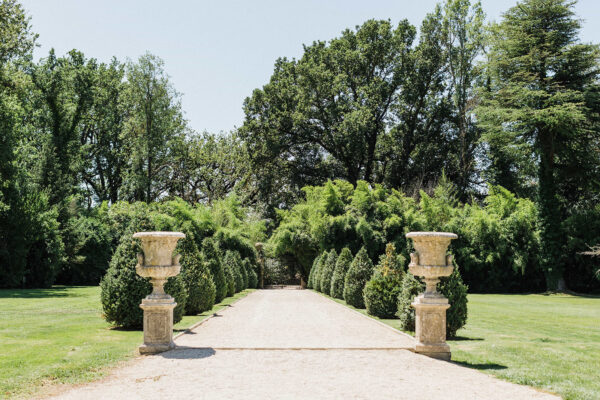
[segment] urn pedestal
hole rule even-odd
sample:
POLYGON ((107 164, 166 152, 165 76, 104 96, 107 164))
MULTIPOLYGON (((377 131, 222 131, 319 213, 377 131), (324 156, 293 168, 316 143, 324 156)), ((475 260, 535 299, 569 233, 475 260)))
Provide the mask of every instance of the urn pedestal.
POLYGON ((169 350, 175 347, 173 340, 173 310, 177 304, 174 299, 164 291, 164 285, 169 277, 175 276, 180 273, 179 255, 172 256, 178 240, 185 237, 184 233, 176 232, 138 232, 132 236, 141 240, 143 254, 138 254, 138 262, 136 266, 136 272, 143 277, 149 277, 153 286, 153 292, 142 300, 140 307, 144 310, 143 322, 144 342, 139 348, 140 354, 153 354, 169 350))
POLYGON ((423 277, 426 285, 425 292, 417 296, 411 306, 416 309, 415 328, 415 337, 416 341, 415 352, 439 359, 450 360, 451 356, 450 348, 446 342, 446 311, 450 306, 448 300, 436 290, 440 277, 448 276, 453 272, 452 256, 446 254, 450 241, 457 238, 457 234, 441 232, 410 232, 405 236, 413 240, 415 252, 411 254, 411 261, 409 265, 409 270, 413 275, 423 277))

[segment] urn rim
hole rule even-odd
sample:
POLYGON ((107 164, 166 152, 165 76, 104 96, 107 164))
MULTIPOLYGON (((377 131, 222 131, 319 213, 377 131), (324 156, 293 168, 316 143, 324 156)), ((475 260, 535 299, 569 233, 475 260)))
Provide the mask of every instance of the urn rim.
POLYGON ((185 234, 181 232, 159 231, 153 231, 151 232, 140 232, 134 233, 132 237, 135 238, 141 238, 139 239, 148 238, 185 238, 186 236, 185 234))
POLYGON ((410 232, 405 235, 408 238, 413 238, 432 237, 436 237, 452 239, 457 239, 458 235, 454 233, 448 232, 432 232, 418 231, 416 232, 410 232))

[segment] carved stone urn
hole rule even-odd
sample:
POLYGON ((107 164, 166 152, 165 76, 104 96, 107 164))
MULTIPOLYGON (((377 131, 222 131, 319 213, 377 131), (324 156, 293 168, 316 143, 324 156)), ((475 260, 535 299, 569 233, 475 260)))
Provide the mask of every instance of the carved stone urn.
POLYGON ((136 271, 140 276, 149 278, 153 288, 152 293, 142 300, 140 307, 144 310, 143 324, 144 336, 144 342, 139 348, 140 354, 153 354, 165 351, 175 347, 173 340, 173 310, 177 304, 174 299, 164 291, 164 285, 168 278, 179 274, 181 267, 179 263, 180 255, 172 255, 179 239, 185 238, 185 234, 178 232, 138 232, 132 236, 141 240, 143 254, 138 254, 138 262, 136 266, 136 271))
POLYGON ((450 306, 447 299, 437 291, 437 284, 440 278, 448 276, 453 272, 452 257, 446 253, 451 240, 456 239, 457 235, 453 233, 441 232, 410 232, 405 236, 413 240, 415 252, 411 253, 411 261, 409 265, 409 270, 413 275, 423 277, 426 285, 425 292, 417 296, 412 304, 416 311, 415 328, 415 352, 439 359, 450 360, 451 355, 449 347, 446 342, 446 311, 450 306))

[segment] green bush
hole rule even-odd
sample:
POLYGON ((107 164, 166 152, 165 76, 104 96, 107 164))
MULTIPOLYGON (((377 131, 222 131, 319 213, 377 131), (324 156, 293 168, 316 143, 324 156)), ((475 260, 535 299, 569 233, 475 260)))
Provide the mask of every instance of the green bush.
POLYGON ((320 274, 320 283, 319 285, 323 293, 328 295, 330 294, 331 284, 332 277, 335 269, 337 258, 337 254, 334 248, 329 253, 321 269, 320 274))
POLYGON ((363 290, 367 282, 370 278, 373 272, 373 265, 367 253, 367 249, 363 247, 356 255, 345 277, 343 297, 347 303, 357 308, 365 308, 363 296, 363 290))
MULTIPOLYGON (((446 331, 449 338, 455 337, 457 331, 465 325, 467 320, 467 291, 468 287, 463 283, 458 267, 455 262, 455 267, 453 272, 448 278, 442 278, 438 286, 438 290, 448 299, 451 306, 447 311, 446 318, 446 331)), ((401 326, 404 330, 414 331, 415 327, 415 310, 410 305, 416 296, 424 291, 425 285, 418 280, 410 273, 406 273, 402 285, 402 289, 398 297, 398 309, 397 316, 399 317, 401 326)))
POLYGON ((410 306, 416 296, 420 293, 424 291, 425 285, 408 271, 403 278, 400 292, 397 301, 397 315, 400 321, 400 325, 403 330, 411 331, 415 331, 415 310, 410 306))
POLYGON ((226 277, 222 263, 214 241, 212 238, 206 238, 202 241, 201 254, 203 262, 210 272, 215 286, 215 303, 220 303, 228 294, 228 287, 226 277))
POLYGON ((233 281, 233 293, 231 294, 231 290, 228 291, 229 296, 234 294, 243 290, 243 282, 241 272, 241 260, 238 253, 235 251, 227 251, 223 259, 223 263, 226 268, 230 271, 233 281))
POLYGON ((242 260, 241 258, 239 261, 238 268, 239 268, 242 279, 242 288, 241 290, 247 289, 249 284, 249 280, 248 273, 246 265, 249 261, 246 259, 242 260))
POLYGON ((195 315, 212 308, 215 302, 216 290, 211 274, 207 267, 203 262, 201 255, 194 241, 184 239, 181 243, 180 248, 182 269, 181 274, 184 283, 188 294, 185 310, 186 315, 195 315))
POLYGON ((335 298, 343 299, 344 283, 346 274, 351 264, 353 259, 351 251, 346 247, 341 252, 336 262, 334 272, 331 280, 330 295, 335 298))
POLYGON ((401 266, 401 262, 395 251, 394 245, 389 243, 386 248, 386 255, 382 256, 380 262, 376 268, 372 278, 367 283, 363 292, 364 301, 368 313, 381 318, 393 318, 397 311, 397 300, 402 286, 403 274, 403 270, 401 266))
POLYGON ((253 289, 257 288, 258 284, 258 276, 251 264, 249 260, 245 259, 244 258, 243 263, 247 273, 248 279, 248 288, 252 288, 253 289))
POLYGON ((314 281, 314 287, 318 292, 322 292, 321 281, 322 272, 327 259, 329 254, 330 253, 326 251, 321 254, 321 255, 317 269, 315 272, 314 281))
MULTIPOLYGON (((152 292, 152 286, 148 279, 140 277, 135 270, 137 262, 137 254, 142 252, 139 243, 128 235, 123 237, 111 260, 109 269, 101 281, 101 301, 104 318, 110 323, 123 328, 141 328, 143 324, 143 310, 139 307, 142 299, 152 292)), ((177 305, 174 310, 174 324, 182 319, 186 305, 187 295, 183 281, 180 275, 169 279, 165 285, 165 291, 175 298, 177 305)))
POLYGON ((315 289, 315 277, 321 257, 320 255, 314 259, 309 275, 307 286, 310 289, 315 289))

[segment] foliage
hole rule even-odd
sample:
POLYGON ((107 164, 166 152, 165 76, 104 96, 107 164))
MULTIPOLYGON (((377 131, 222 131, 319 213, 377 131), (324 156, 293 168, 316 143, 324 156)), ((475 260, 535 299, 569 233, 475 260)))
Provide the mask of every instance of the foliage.
POLYGON ((402 260, 396 254, 394 245, 390 243, 386 246, 386 252, 376 267, 372 277, 366 284, 363 293, 364 301, 368 314, 382 318, 393 318, 397 311, 398 296, 401 290, 404 273, 402 265, 402 260))
POLYGON ((365 248, 363 247, 356 255, 351 264, 347 272, 344 283, 344 289, 343 296, 345 301, 349 304, 357 308, 365 308, 363 296, 363 291, 366 284, 373 272, 373 265, 369 257, 365 248))
MULTIPOLYGON (((141 252, 140 244, 129 236, 124 236, 116 250, 106 274, 100 283, 101 289, 101 301, 104 318, 110 323, 123 328, 141 328, 143 323, 143 311, 139 306, 143 298, 152 292, 152 286, 148 279, 140 277, 135 270, 137 262, 137 254, 141 252)), ((181 275, 169 278, 165 286, 165 292, 173 296, 177 304, 173 313, 174 323, 179 322, 183 316, 186 305, 187 293, 181 275)))
POLYGON ((321 257, 321 255, 320 255, 316 257, 315 258, 312 265, 312 266, 310 270, 307 286, 310 289, 315 289, 315 277, 317 274, 317 272, 321 257))
POLYGON ((341 251, 336 263, 333 275, 331 281, 330 295, 335 298, 343 299, 343 295, 345 278, 347 272, 351 264, 353 259, 352 254, 349 249, 346 247, 341 251))
POLYGON ((321 291, 325 294, 330 295, 332 277, 335 269, 338 256, 334 248, 328 254, 326 258, 321 267, 319 277, 319 287, 321 291))
POLYGON ((248 259, 247 259, 242 260, 242 261, 247 274, 248 280, 248 288, 253 289, 257 288, 258 284, 258 276, 256 272, 248 259))
MULTIPOLYGON (((231 275, 233 279, 233 294, 244 290, 243 284, 241 259, 239 255, 236 251, 226 251, 226 252, 223 258, 223 264, 226 270, 230 271, 231 275)), ((230 287, 229 293, 231 293, 231 289, 230 287)))
POLYGON ((204 263, 195 242, 186 238, 179 247, 181 258, 181 276, 187 292, 187 297, 185 311, 185 315, 195 315, 211 309, 215 303, 216 289, 211 272, 204 263))
POLYGON ((409 272, 407 272, 403 278, 400 292, 398 296, 397 305, 397 315, 403 330, 411 331, 415 331, 415 312, 411 305, 414 299, 418 294, 423 292, 425 287, 420 281, 409 272))
POLYGON ((209 237, 202 240, 201 255, 202 261, 206 268, 210 271, 215 287, 215 302, 218 303, 222 301, 228 294, 228 284, 220 256, 216 249, 214 240, 209 237))

